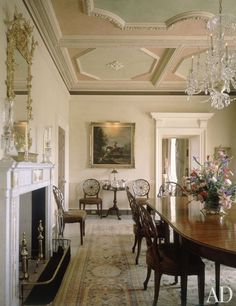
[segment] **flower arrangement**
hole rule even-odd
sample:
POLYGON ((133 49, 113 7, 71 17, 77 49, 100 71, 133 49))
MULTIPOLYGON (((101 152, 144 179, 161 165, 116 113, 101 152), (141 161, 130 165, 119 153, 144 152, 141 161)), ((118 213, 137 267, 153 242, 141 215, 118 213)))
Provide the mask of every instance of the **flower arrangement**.
POLYGON ((229 164, 232 158, 227 156, 223 150, 219 149, 218 153, 217 153, 212 160, 208 155, 205 164, 200 164, 198 160, 194 157, 195 162, 199 165, 199 168, 193 169, 192 173, 188 179, 190 186, 190 193, 197 196, 200 201, 205 202, 205 207, 212 209, 219 209, 221 205, 224 208, 230 208, 232 203, 236 201, 236 185, 232 184, 231 178, 233 175, 232 171, 229 168, 229 164))

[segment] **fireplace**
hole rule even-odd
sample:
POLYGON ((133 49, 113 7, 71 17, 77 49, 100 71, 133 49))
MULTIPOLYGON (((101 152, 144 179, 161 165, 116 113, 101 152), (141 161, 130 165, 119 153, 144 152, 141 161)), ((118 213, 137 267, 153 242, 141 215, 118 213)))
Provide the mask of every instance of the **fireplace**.
POLYGON ((43 222, 44 230, 44 251, 46 259, 50 257, 52 250, 52 221, 53 212, 51 206, 52 182, 52 173, 53 165, 49 163, 44 163, 18 162, 10 161, 0 161, 0 245, 0 305, 14 306, 20 305, 19 292, 19 248, 21 241, 21 231, 28 231, 30 237, 29 248, 30 252, 36 252, 36 240, 37 223, 40 218, 43 222))

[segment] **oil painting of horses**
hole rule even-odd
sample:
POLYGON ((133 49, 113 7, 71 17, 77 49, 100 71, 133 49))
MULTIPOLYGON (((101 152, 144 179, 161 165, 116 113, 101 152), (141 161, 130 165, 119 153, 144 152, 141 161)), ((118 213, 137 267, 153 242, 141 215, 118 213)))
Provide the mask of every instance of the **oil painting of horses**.
POLYGON ((134 168, 134 141, 135 123, 106 122, 103 123, 91 123, 90 126, 91 146, 90 159, 90 163, 92 167, 114 167, 114 165, 117 167, 127 167, 134 168))

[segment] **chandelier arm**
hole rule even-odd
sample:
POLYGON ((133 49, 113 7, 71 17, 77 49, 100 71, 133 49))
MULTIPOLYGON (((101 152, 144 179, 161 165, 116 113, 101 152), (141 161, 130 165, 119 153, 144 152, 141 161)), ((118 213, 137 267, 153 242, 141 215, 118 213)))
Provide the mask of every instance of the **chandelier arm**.
MULTIPOLYGON (((222 14, 222 0, 219 0, 219 14, 212 17, 207 24, 207 29, 210 35, 208 52, 202 54, 205 55, 204 59, 200 63, 200 52, 199 52, 196 63, 193 63, 193 57, 192 55, 191 68, 187 80, 187 87, 186 91, 189 101, 191 96, 201 93, 208 95, 208 99, 202 103, 210 102, 212 107, 218 109, 222 109, 225 107, 229 106, 232 101, 236 101, 236 98, 232 98, 229 96, 230 92, 230 85, 234 88, 236 88, 236 53, 233 49, 229 50, 229 46, 224 39, 229 36, 229 34, 236 30, 236 17, 229 14, 222 14)), ((231 43, 231 49, 232 47, 232 41, 231 43)))

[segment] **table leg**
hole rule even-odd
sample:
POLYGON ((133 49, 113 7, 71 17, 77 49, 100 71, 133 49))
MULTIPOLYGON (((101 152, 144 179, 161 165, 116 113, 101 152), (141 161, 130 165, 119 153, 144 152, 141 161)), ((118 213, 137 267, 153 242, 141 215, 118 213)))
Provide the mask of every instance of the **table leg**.
POLYGON ((114 192, 113 206, 109 208, 105 217, 107 217, 111 211, 116 211, 117 217, 120 221, 121 219, 119 213, 119 209, 117 205, 117 190, 113 190, 114 192))

